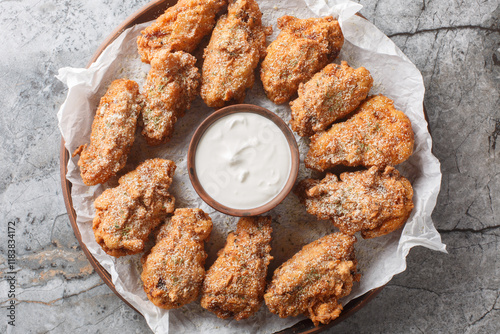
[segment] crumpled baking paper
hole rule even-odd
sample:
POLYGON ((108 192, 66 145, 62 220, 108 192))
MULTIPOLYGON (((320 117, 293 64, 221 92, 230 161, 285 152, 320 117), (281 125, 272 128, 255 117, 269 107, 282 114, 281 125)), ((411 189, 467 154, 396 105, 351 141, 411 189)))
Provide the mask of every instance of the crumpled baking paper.
MULTIPOLYGON (((411 181, 414 189, 414 210, 403 230, 394 232, 386 236, 368 240, 358 239, 356 250, 361 281, 354 286, 351 294, 342 301, 344 305, 350 300, 389 282, 393 276, 406 269, 406 256, 411 248, 418 245, 441 251, 445 249, 431 219, 441 181, 440 164, 431 152, 431 139, 423 111, 424 84, 420 72, 395 45, 392 41, 367 20, 354 15, 363 6, 347 0, 277 0, 257 1, 263 13, 264 24, 273 26, 273 35, 268 38, 268 42, 274 40, 279 32, 276 26, 276 19, 284 15, 291 15, 302 18, 331 15, 339 19, 345 38, 345 43, 337 62, 344 59, 353 67, 365 66, 371 73, 375 82, 370 94, 383 94, 394 100, 396 108, 405 112, 411 120, 415 136, 415 152, 409 160, 397 166, 401 173, 411 181)), ((88 187, 81 181, 76 157, 69 160, 67 178, 72 184, 72 198, 82 239, 91 253, 110 274, 117 291, 141 313, 155 333, 272 333, 291 326, 304 317, 282 319, 270 313, 265 305, 250 319, 239 321, 219 319, 195 302, 176 310, 164 311, 149 302, 142 288, 140 255, 128 256, 116 259, 104 253, 95 241, 92 229, 92 221, 95 211, 92 203, 104 189, 117 184, 117 176, 104 185, 88 187)), ((111 81, 124 77, 135 80, 142 86, 150 65, 141 63, 136 48, 136 38, 147 23, 125 30, 88 69, 76 68, 61 68, 57 77, 68 86, 68 96, 58 112, 59 125, 67 151, 72 152, 80 145, 89 142, 91 127, 96 108, 111 81)), ((223 247, 228 232, 235 229, 237 218, 216 212, 199 198, 190 184, 186 164, 188 144, 196 128, 212 111, 198 97, 188 112, 176 125, 174 136, 170 142, 159 147, 149 147, 138 133, 123 174, 133 169, 146 158, 159 157, 174 160, 178 167, 170 190, 176 198, 176 207, 200 207, 211 216, 214 226, 210 241, 205 245, 209 255, 206 264, 207 269, 214 261, 218 250, 223 247)), ((336 230, 329 221, 319 221, 307 213, 294 194, 290 194, 283 203, 269 213, 273 219, 272 262, 269 269, 268 279, 274 270, 306 244, 336 230)), ((275 112, 288 122, 291 116, 288 105, 276 106, 265 97, 260 81, 256 80, 254 87, 248 93, 245 102, 262 106, 275 112)), ((310 173, 302 163, 308 148, 308 140, 296 136, 302 159, 298 180, 309 177, 310 173)), ((194 54, 201 60, 202 50, 194 54)))

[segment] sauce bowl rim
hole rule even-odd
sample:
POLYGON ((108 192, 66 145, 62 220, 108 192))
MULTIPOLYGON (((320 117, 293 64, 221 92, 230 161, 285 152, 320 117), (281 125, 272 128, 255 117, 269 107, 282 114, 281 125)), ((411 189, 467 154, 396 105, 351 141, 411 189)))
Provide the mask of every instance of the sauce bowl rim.
POLYGON ((237 104, 221 108, 210 115, 197 127, 191 139, 188 150, 187 161, 187 166, 190 180, 193 187, 202 200, 214 209, 225 214, 239 217, 259 215, 269 211, 274 208, 286 198, 293 188, 298 175, 300 157, 296 140, 294 134, 282 118, 273 112, 263 107, 250 104, 237 104), (266 118, 273 122, 281 131, 284 135, 288 144, 290 151, 290 173, 286 182, 280 192, 269 201, 259 206, 248 209, 239 209, 226 206, 220 203, 209 195, 202 186, 197 176, 195 160, 196 152, 199 143, 204 134, 212 124, 222 118, 235 113, 250 113, 257 114, 266 118))

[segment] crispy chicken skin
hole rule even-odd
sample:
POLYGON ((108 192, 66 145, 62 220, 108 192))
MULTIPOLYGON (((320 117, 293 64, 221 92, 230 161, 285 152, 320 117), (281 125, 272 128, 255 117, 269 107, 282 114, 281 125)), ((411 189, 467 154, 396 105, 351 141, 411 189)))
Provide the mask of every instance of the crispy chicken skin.
POLYGON ((319 323, 327 324, 338 317, 342 310, 342 305, 337 301, 341 298, 347 296, 351 291, 354 282, 359 280, 359 276, 356 272, 357 261, 355 260, 354 249, 355 237, 339 233, 334 233, 321 238, 305 246, 290 259, 281 265, 274 273, 272 281, 269 285, 264 296, 265 302, 271 312, 277 314, 282 318, 303 314, 311 319, 317 327, 319 323))
POLYGON ((139 53, 143 62, 149 63, 156 53, 161 49, 165 49, 170 52, 180 51, 193 52, 201 40, 212 31, 216 21, 216 16, 227 4, 227 0, 179 0, 174 6, 170 7, 150 26, 143 30, 137 40, 137 44, 139 53))
POLYGON ((144 161, 134 170, 121 177, 117 187, 105 190, 95 201, 96 215, 93 221, 93 228, 95 236, 97 242, 107 254, 117 257, 143 252, 145 243, 151 231, 156 228, 167 214, 173 212, 175 200, 168 192, 176 167, 174 162, 157 158, 144 161))
POLYGON ((265 28, 261 22, 262 14, 255 0, 229 0, 228 14, 221 17, 218 21, 204 54, 204 60, 202 72, 202 78, 201 95, 206 104, 211 107, 219 108, 231 103, 242 103, 245 97, 247 89, 253 86, 255 79, 254 71, 260 60, 264 58, 266 47, 266 36, 271 33, 271 27, 265 28))
POLYGON ((332 17, 300 19, 290 16, 284 16, 278 19, 278 27, 281 31, 276 40, 271 43, 267 49, 267 54, 261 65, 261 78, 265 92, 270 100, 277 104, 281 104, 288 101, 297 91, 299 84, 308 81, 317 72, 337 57, 344 43, 344 39, 338 22, 332 17))
POLYGON ((171 53, 166 50, 159 51, 151 62, 151 68, 148 74, 146 82, 143 89, 144 103, 144 108, 141 115, 143 126, 142 133, 149 145, 159 145, 167 142, 172 136, 177 119, 184 116, 185 110, 189 109, 191 101, 195 99, 199 91, 200 77, 198 69, 195 65, 196 61, 195 57, 187 53, 179 51, 180 52, 171 53))
POLYGON ((272 258, 269 254, 271 250, 271 217, 243 217, 238 222, 236 232, 229 234, 224 248, 219 251, 217 259, 208 271, 203 286, 201 303, 202 307, 216 314, 219 318, 226 319, 232 317, 237 320, 246 319, 255 313, 261 306, 266 283, 267 268, 272 258))
POLYGON ((90 139, 90 145, 81 145, 73 154, 73 156, 80 155, 78 163, 83 181, 86 185, 90 186, 106 182, 126 165, 127 156, 134 141, 138 116, 141 109, 138 83, 125 79, 120 79, 112 82, 106 93, 101 99, 93 121, 90 139))
POLYGON ((346 116, 356 109, 367 96, 373 84, 373 80, 369 72, 366 68, 362 67, 355 69, 351 67, 344 61, 339 65, 333 63, 328 65, 319 72, 314 75, 311 80, 304 84, 300 84, 298 92, 298 98, 290 103, 291 107, 291 128, 301 136, 311 136, 316 132, 324 130, 335 121, 346 116))
POLYGON ((180 307, 193 301, 198 297, 205 274, 204 264, 207 255, 204 249, 204 241, 208 239, 212 229, 212 219, 200 209, 176 209, 170 222, 163 225, 158 235, 156 244, 148 255, 143 256, 143 270, 141 277, 145 291, 150 301, 160 308, 171 309, 180 307))
POLYGON ((392 167, 388 166, 383 171, 373 167, 366 171, 341 173, 339 181, 336 175, 328 173, 323 180, 306 179, 299 183, 296 193, 305 205, 308 213, 315 215, 320 219, 330 219, 341 232, 351 235, 359 231, 364 239, 382 236, 402 227, 408 219, 413 208, 413 190, 409 181, 400 175, 398 171, 392 167))
POLYGON ((368 98, 356 111, 354 115, 345 122, 334 124, 328 131, 316 133, 311 139, 310 147, 305 161, 306 167, 322 171, 340 164, 348 166, 376 166, 383 167, 389 165, 394 166, 408 159, 413 152, 414 136, 410 120, 404 113, 394 108, 392 100, 381 95, 368 98))

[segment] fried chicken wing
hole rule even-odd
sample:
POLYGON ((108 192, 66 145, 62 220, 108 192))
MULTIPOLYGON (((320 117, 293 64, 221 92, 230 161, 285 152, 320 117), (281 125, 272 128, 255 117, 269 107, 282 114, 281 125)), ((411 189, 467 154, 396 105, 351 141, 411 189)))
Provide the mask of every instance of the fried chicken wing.
POLYGON ((409 181, 400 175, 398 171, 392 167, 388 166, 383 170, 373 167, 366 171, 341 173, 339 181, 336 175, 328 173, 322 181, 311 179, 303 180, 297 188, 296 193, 305 205, 308 213, 315 215, 320 219, 330 219, 341 232, 351 235, 359 231, 364 239, 382 236, 402 227, 409 217, 414 206, 412 201, 413 190, 409 181))
POLYGON ((90 145, 81 145, 73 154, 73 156, 80 155, 78 163, 83 181, 86 185, 90 186, 106 182, 126 165, 127 156, 134 141, 138 116, 141 109, 138 84, 133 81, 125 79, 120 79, 112 82, 106 93, 101 99, 93 121, 90 141, 90 145))
POLYGON ((191 101, 195 99, 199 91, 200 75, 196 66, 196 57, 182 51, 171 53, 166 50, 161 50, 151 61, 151 67, 143 91, 145 105, 141 115, 142 115, 143 128, 142 133, 150 145, 160 145, 170 140, 174 130, 174 125, 179 117, 184 116, 185 110, 189 109, 191 101))
POLYGON ((290 16, 284 16, 278 19, 278 27, 281 31, 276 40, 271 43, 267 49, 267 54, 261 65, 261 79, 268 98, 277 104, 285 103, 296 93, 300 83, 306 82, 317 72, 336 58, 340 51, 344 41, 343 35, 338 22, 331 17, 300 19, 290 16))
POLYGON ((351 166, 376 166, 383 167, 389 165, 393 166, 402 162, 409 158, 413 152, 414 136, 410 120, 404 113, 394 108, 392 100, 381 95, 368 98, 355 112, 354 116, 344 122, 335 124, 327 131, 318 133, 311 137, 310 147, 305 161, 306 167, 322 171, 340 164, 351 166))
POLYGON ((170 223, 163 225, 158 235, 156 244, 148 255, 143 256, 143 270, 141 277, 145 291, 150 301, 160 308, 169 309, 178 308, 195 300, 198 296, 205 274, 204 264, 207 255, 204 249, 204 241, 208 239, 212 229, 212 219, 200 209, 176 209, 170 223))
POLYGON ((236 233, 230 233, 224 248, 219 251, 217 259, 208 271, 203 286, 201 303, 202 307, 214 313, 220 318, 225 319, 233 317, 237 320, 245 319, 257 312, 262 303, 266 282, 267 268, 272 258, 269 254, 271 250, 271 217, 244 217, 238 221, 236 233))
POLYGON ((342 305, 337 301, 341 298, 347 296, 351 291, 354 282, 359 280, 359 276, 356 272, 357 261, 355 259, 354 249, 355 237, 338 233, 334 233, 319 239, 305 246, 290 259, 283 264, 274 272, 272 281, 269 285, 264 296, 265 302, 271 312, 277 314, 282 318, 303 314, 311 319, 317 327, 319 323, 327 324, 338 317, 342 310, 342 305))
POLYGON ((333 63, 328 65, 319 72, 314 75, 310 80, 304 84, 300 84, 298 92, 298 98, 290 103, 292 112, 290 124, 292 129, 301 136, 311 136, 316 132, 324 130, 335 121, 346 116, 356 109, 367 96, 373 84, 373 80, 367 68, 361 67, 355 70, 344 61, 339 65, 333 63))
POLYGON ((179 0, 174 6, 170 7, 150 26, 143 30, 137 40, 138 50, 143 62, 149 63, 156 53, 161 49, 165 49, 170 52, 180 51, 189 52, 193 52, 203 37, 209 34, 215 25, 217 13, 223 9, 227 4, 227 0, 179 0))
POLYGON ((171 161, 157 158, 144 161, 133 171, 121 177, 117 187, 105 190, 95 201, 96 215, 93 221, 93 228, 95 236, 97 242, 107 254, 117 257, 143 252, 145 243, 151 231, 158 226, 163 218, 169 213, 173 212, 175 200, 173 196, 169 194, 168 189, 171 184, 176 167, 175 163, 171 161))
POLYGON ((265 57, 266 41, 266 35, 271 34, 271 27, 265 28, 261 22, 262 14, 255 0, 230 0, 228 8, 228 14, 221 17, 213 31, 210 42, 204 52, 204 61, 202 75, 201 95, 206 104, 211 107, 219 108, 230 103, 242 103, 245 97, 247 89, 253 86, 255 79, 254 71, 261 59, 265 57))

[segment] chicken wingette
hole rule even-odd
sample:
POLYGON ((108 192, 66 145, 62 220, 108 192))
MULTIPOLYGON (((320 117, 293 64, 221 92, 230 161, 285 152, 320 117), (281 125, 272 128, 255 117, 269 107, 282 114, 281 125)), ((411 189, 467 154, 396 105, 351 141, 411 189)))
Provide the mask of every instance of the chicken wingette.
POLYGON ((90 144, 81 145, 73 154, 73 156, 80 155, 78 163, 83 181, 88 186, 104 183, 125 166, 128 154, 134 142, 138 117, 141 110, 141 101, 138 84, 132 80, 118 79, 111 83, 106 93, 101 99, 93 121, 90 139, 90 144))
POLYGON ((371 167, 372 166, 384 167, 389 165, 393 166, 407 160, 413 152, 414 138, 411 121, 403 112, 395 109, 392 100, 382 95, 378 95, 369 98, 362 103, 351 118, 344 122, 334 124, 329 130, 317 133, 311 137, 310 147, 305 160, 306 167, 320 171, 324 171, 338 165, 371 167))
POLYGON ((271 28, 267 28, 262 25, 262 14, 256 1, 252 0, 230 0, 228 8, 228 13, 219 19, 204 53, 204 60, 202 74, 201 96, 209 107, 219 108, 232 103, 242 103, 246 94, 246 90, 253 86, 255 79, 254 71, 260 60, 264 58, 266 47, 266 36, 270 34, 271 28))
POLYGON ((143 257, 143 269, 141 277, 145 291, 150 301, 160 308, 171 309, 180 307, 193 301, 198 297, 205 274, 204 264, 207 255, 204 249, 204 242, 208 239, 212 229, 212 222, 210 217, 200 209, 176 209, 169 223, 165 223, 158 234, 156 243, 149 254, 143 257))
POLYGON ((344 61, 339 65, 333 63, 328 65, 319 72, 314 75, 309 81, 299 86, 298 94, 298 98, 290 103, 291 107, 291 118, 290 122, 291 128, 301 136, 311 136, 316 132, 327 129, 331 124, 337 120, 345 117, 355 110, 367 96, 373 84, 373 80, 369 72, 366 68, 362 67, 355 69, 351 67, 344 61))
POLYGON ((338 22, 332 17, 300 19, 290 16, 284 16, 278 19, 278 27, 281 31, 276 40, 271 43, 267 49, 267 54, 262 63, 260 73, 263 86, 268 98, 276 104, 281 104, 288 101, 298 90, 300 83, 306 82, 317 72, 337 57, 344 43, 343 35, 338 22))
POLYGON ((144 161, 134 170, 120 177, 118 187, 106 189, 95 201, 96 215, 93 221, 93 230, 97 242, 107 254, 117 257, 139 253, 143 251, 148 237, 152 230, 158 226, 168 213, 174 212, 175 198, 168 192, 176 167, 175 162, 157 158, 144 161))
POLYGON ((359 276, 356 272, 357 263, 354 252, 355 237, 339 233, 334 233, 321 238, 305 246, 289 260, 284 263, 274 272, 272 280, 268 287, 264 296, 265 302, 271 312, 277 314, 282 318, 302 314, 310 318, 317 327, 320 323, 327 324, 339 316, 343 308, 338 299, 349 295, 354 282, 359 281, 359 276))
POLYGON ((262 303, 266 282, 267 268, 272 258, 270 254, 271 248, 271 217, 243 217, 238 221, 236 232, 228 235, 225 247, 219 251, 217 259, 207 272, 203 287, 201 306, 214 313, 220 318, 225 319, 232 317, 236 320, 246 319, 257 311, 262 303))

